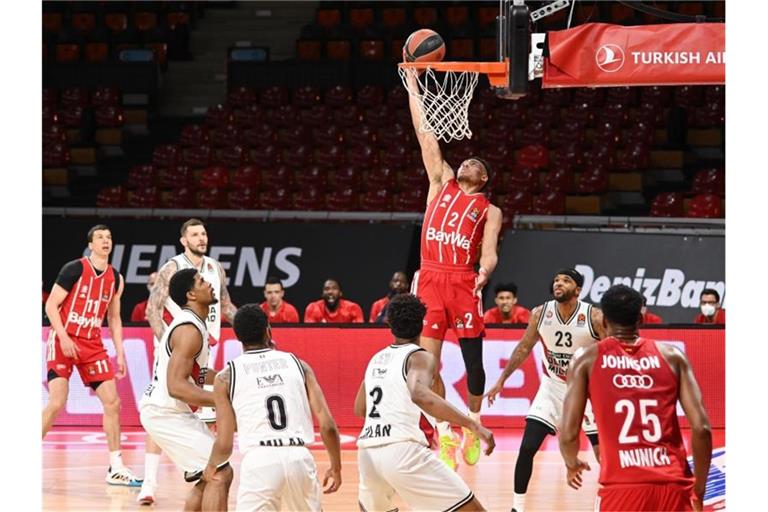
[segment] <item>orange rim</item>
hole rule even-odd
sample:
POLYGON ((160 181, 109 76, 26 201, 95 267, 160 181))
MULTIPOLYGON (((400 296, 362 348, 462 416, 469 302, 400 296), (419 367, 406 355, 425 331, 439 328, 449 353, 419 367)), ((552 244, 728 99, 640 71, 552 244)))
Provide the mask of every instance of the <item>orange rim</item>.
POLYGON ((402 62, 397 65, 401 68, 424 69, 428 68, 435 71, 442 72, 452 71, 459 72, 476 72, 486 74, 491 85, 498 87, 504 87, 508 85, 508 61, 500 62, 445 62, 441 61, 437 62, 402 62))

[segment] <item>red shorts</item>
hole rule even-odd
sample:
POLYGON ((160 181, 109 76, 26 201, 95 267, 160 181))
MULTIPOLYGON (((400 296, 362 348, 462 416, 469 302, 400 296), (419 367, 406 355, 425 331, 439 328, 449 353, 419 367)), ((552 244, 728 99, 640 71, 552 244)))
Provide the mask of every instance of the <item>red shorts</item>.
POLYGON ((482 306, 480 294, 473 293, 476 282, 476 274, 472 271, 438 271, 421 269, 414 276, 411 292, 422 300, 427 308, 422 336, 443 340, 446 331, 449 327, 455 334, 457 338, 475 338, 485 336, 482 306))
POLYGON ((80 338, 72 335, 70 337, 77 347, 79 358, 76 360, 65 356, 61 350, 60 341, 51 328, 47 349, 47 370, 49 374, 52 370, 57 376, 70 379, 74 365, 77 369, 82 381, 86 386, 92 383, 107 381, 114 378, 114 368, 103 344, 101 338, 91 339, 80 338))
POLYGON ((694 495, 692 485, 669 483, 671 484, 642 484, 612 485, 601 488, 598 492, 595 505, 595 511, 689 511, 693 510, 691 501, 694 495))

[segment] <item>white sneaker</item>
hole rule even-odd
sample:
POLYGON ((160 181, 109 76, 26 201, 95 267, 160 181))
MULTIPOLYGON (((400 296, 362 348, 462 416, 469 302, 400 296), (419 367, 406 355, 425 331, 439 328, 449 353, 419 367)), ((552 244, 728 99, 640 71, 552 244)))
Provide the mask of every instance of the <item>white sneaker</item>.
POLYGON ((137 502, 141 505, 151 505, 155 503, 155 498, 157 487, 157 483, 145 480, 142 485, 139 493, 137 498, 137 502))
POLYGON ((138 478, 126 467, 121 468, 113 471, 111 467, 109 467, 107 476, 105 480, 109 485, 119 485, 131 487, 138 487, 142 485, 143 480, 138 478))

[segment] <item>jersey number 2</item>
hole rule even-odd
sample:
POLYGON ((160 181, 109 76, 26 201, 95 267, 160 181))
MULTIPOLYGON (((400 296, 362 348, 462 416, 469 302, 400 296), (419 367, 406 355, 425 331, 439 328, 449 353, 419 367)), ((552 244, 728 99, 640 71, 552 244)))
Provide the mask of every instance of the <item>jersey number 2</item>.
POLYGON ((377 386, 373 388, 369 394, 373 400, 373 405, 369 414, 369 418, 380 418, 380 413, 376 410, 376 406, 381 402, 383 396, 383 392, 381 388, 377 386))
POLYGON ((268 419, 271 427, 275 430, 282 430, 286 428, 287 423, 284 400, 281 395, 272 395, 267 398, 266 403, 268 414, 268 419))

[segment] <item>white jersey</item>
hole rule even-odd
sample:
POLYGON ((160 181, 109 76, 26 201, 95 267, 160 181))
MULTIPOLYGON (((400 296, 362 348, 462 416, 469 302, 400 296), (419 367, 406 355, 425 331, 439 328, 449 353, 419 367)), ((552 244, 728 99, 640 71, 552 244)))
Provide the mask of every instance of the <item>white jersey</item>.
POLYGON ((369 363, 365 372, 366 410, 365 423, 357 442, 357 446, 363 448, 383 445, 405 441, 412 441, 430 447, 433 441, 434 431, 434 420, 412 402, 406 382, 406 366, 410 355, 423 349, 414 343, 413 344, 391 345, 375 354, 369 363))
POLYGON ((304 446, 314 442, 314 428, 305 383, 304 371, 298 359, 291 353, 266 348, 258 350, 249 350, 227 363, 230 374, 230 398, 236 416, 240 451, 244 453, 252 448, 260 446, 304 446))
MULTIPOLYGON (((220 341, 221 317, 221 306, 220 302, 221 290, 221 283, 220 264, 215 260, 207 256, 203 257, 202 265, 198 267, 191 262, 184 253, 172 257, 166 265, 172 261, 175 262, 177 270, 192 268, 198 270, 205 281, 212 284, 214 295, 218 302, 209 306, 209 313, 205 320, 208 334, 217 341, 220 341)), ((175 318, 178 313, 181 309, 169 296, 166 301, 165 307, 171 314, 175 318)))
POLYGON ((592 325, 591 319, 592 305, 581 301, 569 319, 560 318, 555 300, 544 302, 537 329, 542 341, 545 358, 542 362, 545 374, 554 379, 565 383, 567 369, 573 355, 578 348, 589 346, 596 342, 599 338, 592 325))
POLYGON ((204 321, 192 311, 186 308, 180 310, 164 334, 155 352, 153 378, 140 402, 140 407, 147 405, 152 405, 180 412, 192 412, 192 408, 188 404, 170 396, 167 384, 168 366, 172 350, 169 341, 175 328, 184 324, 192 324, 197 328, 202 337, 202 345, 200 350, 195 356, 191 375, 188 380, 201 388, 204 383, 208 365, 209 347, 208 338, 204 321))

